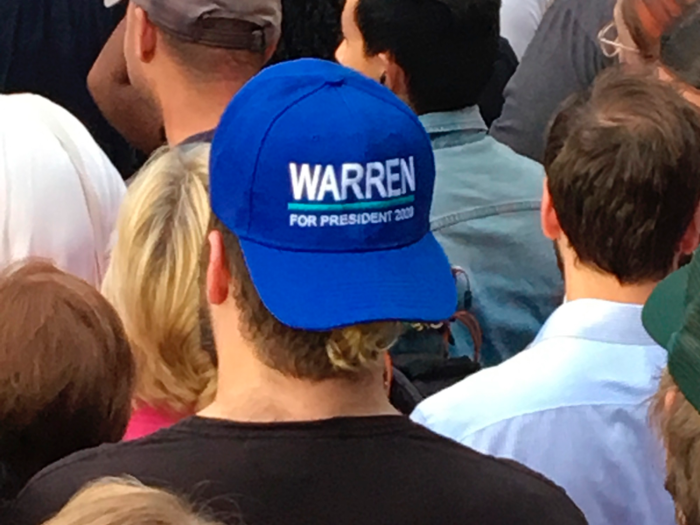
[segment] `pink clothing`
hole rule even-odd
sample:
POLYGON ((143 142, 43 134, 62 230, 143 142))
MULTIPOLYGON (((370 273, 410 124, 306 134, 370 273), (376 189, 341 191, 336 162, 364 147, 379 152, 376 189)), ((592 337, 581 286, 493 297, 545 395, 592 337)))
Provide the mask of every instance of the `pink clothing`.
POLYGON ((146 406, 133 411, 126 433, 123 439, 125 441, 129 441, 141 438, 149 435, 161 429, 169 427, 178 422, 180 418, 175 417, 170 414, 160 411, 152 407, 146 406))

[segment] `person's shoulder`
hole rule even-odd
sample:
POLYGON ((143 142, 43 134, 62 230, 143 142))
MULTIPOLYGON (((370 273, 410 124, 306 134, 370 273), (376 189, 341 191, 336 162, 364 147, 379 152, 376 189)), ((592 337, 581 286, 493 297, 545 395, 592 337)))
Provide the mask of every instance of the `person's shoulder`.
MULTIPOLYGON (((431 485, 444 485, 444 493, 448 498, 460 493, 462 489, 453 487, 454 480, 459 480, 459 487, 470 487, 469 494, 472 501, 476 500, 479 514, 485 523, 502 523, 503 519, 492 519, 497 516, 503 517, 508 516, 510 524, 586 524, 585 517, 562 488, 540 474, 517 462, 484 454, 422 428, 423 439, 432 443, 430 467, 439 467, 439 473, 431 481, 431 485)), ((465 511, 463 507, 456 505, 452 508, 456 516, 465 511)), ((421 471, 421 465, 414 463, 414 467, 421 471)), ((475 507, 469 504, 470 512, 474 512, 475 507)))
POLYGON ((554 525, 575 524, 582 525, 587 524, 586 517, 562 487, 540 474, 517 462, 507 459, 501 459, 491 458, 498 462, 503 470, 502 482, 503 492, 500 496, 500 504, 507 508, 518 509, 519 516, 512 523, 537 523, 541 525, 550 524, 554 525))
POLYGON ((583 37, 594 41, 601 26, 612 19, 615 0, 556 0, 549 8, 542 21, 543 31, 552 30, 557 31, 564 36, 563 31, 569 30, 575 27, 584 30, 570 35, 578 38, 583 37))
POLYGON ((12 505, 10 512, 13 522, 17 525, 38 525, 55 513, 85 484, 103 477, 101 461, 105 454, 112 454, 114 450, 120 448, 121 444, 109 444, 75 453, 45 468, 33 477, 16 498, 12 505))
POLYGON ((12 507, 12 514, 16 525, 37 525, 64 506, 71 497, 87 484, 105 477, 115 477, 147 473, 154 457, 160 457, 156 452, 164 447, 169 448, 169 444, 178 442, 183 438, 180 433, 165 429, 151 436, 139 440, 102 445, 77 452, 50 465, 34 476, 19 494, 12 507))
POLYGON ((496 138, 489 134, 485 139, 493 153, 510 172, 517 171, 518 177, 525 176, 537 181, 541 188, 541 184, 544 177, 544 168, 542 164, 524 155, 519 154, 509 146, 497 140, 496 138))
POLYGON ((494 197, 508 201, 537 201, 541 199, 544 176, 544 167, 538 162, 520 154, 488 133, 484 133, 476 139, 458 145, 435 150, 437 172, 436 193, 451 196, 455 184, 468 184, 472 191, 489 194, 494 197))
POLYGON ((96 447, 76 452, 48 466, 41 471, 31 480, 30 484, 40 484, 53 478, 60 477, 66 473, 74 469, 78 469, 86 465, 93 465, 106 459, 118 454, 125 449, 129 449, 133 447, 130 442, 117 443, 103 444, 96 447))
POLYGON ((68 475, 72 472, 79 473, 104 470, 106 476, 114 468, 121 468, 130 462, 140 462, 141 458, 149 458, 155 450, 176 447, 193 438, 188 432, 190 422, 186 420, 174 426, 160 430, 141 439, 105 444, 77 452, 46 467, 31 480, 30 484, 40 484, 68 475))
MULTIPOLYGON (((542 377, 541 371, 544 364, 548 363, 553 347, 546 341, 533 345, 501 364, 481 371, 423 401, 412 414, 412 419, 441 434, 462 442, 465 437, 501 422, 552 408, 550 401, 556 400, 557 384, 542 385, 549 380, 542 377)), ((557 383, 559 378, 549 373, 548 378, 557 383)))

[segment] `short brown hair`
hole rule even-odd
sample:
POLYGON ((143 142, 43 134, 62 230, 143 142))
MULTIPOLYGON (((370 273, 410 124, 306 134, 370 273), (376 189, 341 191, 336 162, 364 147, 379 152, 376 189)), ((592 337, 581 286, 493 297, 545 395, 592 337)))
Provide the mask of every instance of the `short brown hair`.
POLYGON ((402 331, 401 323, 389 321, 358 325, 331 331, 308 331, 296 329, 283 324, 266 308, 253 283, 238 239, 213 213, 209 229, 221 232, 232 279, 233 297, 239 310, 245 337, 253 343, 259 359, 268 366, 288 376, 315 381, 341 377, 352 378, 365 369, 374 365, 383 366, 383 355, 395 343, 402 331))
POLYGON ((12 478, 6 486, 11 494, 43 467, 78 450, 120 440, 124 434, 130 414, 134 367, 132 355, 119 317, 107 301, 88 283, 62 272, 48 262, 32 261, 9 269, 0 276, 0 425, 0 447, 4 464, 10 466, 12 478))
POLYGON ((700 114, 669 85, 655 78, 628 74, 614 69, 605 73, 596 81, 583 106, 573 108, 575 115, 564 127, 568 133, 564 139, 553 133, 549 139, 558 142, 547 156, 547 184, 560 224, 580 262, 614 276, 623 284, 659 281, 673 269, 680 242, 691 222, 700 201, 700 114))
POLYGON ((250 51, 220 48, 184 41, 163 30, 159 31, 168 50, 180 66, 190 74, 193 79, 205 81, 235 79, 247 80, 259 72, 265 64, 265 56, 263 52, 258 53, 250 51))
POLYGON ((550 122, 546 133, 547 137, 543 159, 543 163, 546 169, 552 165, 564 147, 569 136, 577 121, 582 117, 586 110, 586 106, 590 98, 590 93, 584 91, 572 94, 561 104, 558 111, 554 117, 550 122))
POLYGON ((666 450, 666 488, 674 500, 678 524, 695 525, 700 524, 700 415, 679 389, 667 368, 663 374, 658 391, 653 399, 650 410, 650 419, 663 440, 666 450), (675 392, 675 400, 671 406, 666 406, 667 394, 675 392))

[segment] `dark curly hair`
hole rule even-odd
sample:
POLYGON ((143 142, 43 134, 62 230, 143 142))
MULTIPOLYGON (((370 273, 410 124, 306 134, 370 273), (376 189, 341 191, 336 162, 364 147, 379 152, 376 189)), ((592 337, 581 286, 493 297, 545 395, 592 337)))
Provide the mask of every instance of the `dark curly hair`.
POLYGON ((301 58, 314 58, 334 60, 335 51, 341 40, 341 16, 345 0, 282 0, 283 11, 282 34, 276 51, 268 65, 301 58))

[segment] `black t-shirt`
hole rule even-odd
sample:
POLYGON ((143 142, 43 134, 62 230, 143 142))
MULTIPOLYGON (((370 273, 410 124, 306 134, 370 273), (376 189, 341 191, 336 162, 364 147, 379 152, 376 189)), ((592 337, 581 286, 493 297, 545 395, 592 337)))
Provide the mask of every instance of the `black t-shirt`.
POLYGON ((198 133, 187 138, 177 145, 181 147, 202 143, 212 143, 215 135, 216 129, 213 129, 198 133))
POLYGON ((585 518, 560 488, 521 465, 483 455, 437 435, 400 416, 341 418, 315 422, 260 424, 239 423, 194 417, 142 440, 104 446, 76 454, 44 470, 31 481, 18 498, 11 523, 18 525, 38 525, 60 509, 84 483, 106 476, 132 475, 146 484, 168 488, 198 504, 207 504, 215 517, 229 524, 266 525, 390 525, 394 524, 467 525, 577 525, 586 523, 585 518))
POLYGON ((109 125, 94 102, 87 88, 87 76, 102 48, 124 15, 126 2, 110 9, 105 8, 102 0, 0 0, 0 93, 32 92, 41 95, 62 106, 74 115, 85 125, 119 170, 127 177, 133 171, 139 161, 135 152, 114 128, 109 125))

